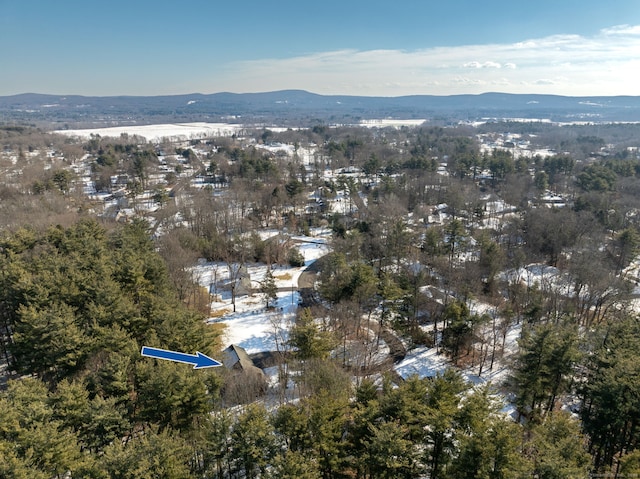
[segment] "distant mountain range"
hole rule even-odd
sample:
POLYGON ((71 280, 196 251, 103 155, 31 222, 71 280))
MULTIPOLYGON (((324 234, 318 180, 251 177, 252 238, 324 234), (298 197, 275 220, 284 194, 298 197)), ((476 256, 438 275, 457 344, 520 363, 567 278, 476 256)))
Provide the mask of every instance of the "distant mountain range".
POLYGON ((321 95, 299 90, 287 90, 274 92, 236 94, 232 93, 192 94, 165 96, 122 96, 96 97, 69 95, 24 94, 0 97, 0 122, 22 122, 81 125, 168 122, 212 121, 277 122, 281 124, 307 122, 352 122, 359 120, 382 118, 421 119, 436 119, 440 121, 476 120, 486 118, 535 118, 563 122, 583 121, 604 122, 621 122, 640 121, 640 96, 575 97, 548 95, 489 93, 474 95, 459 95, 445 96, 419 95, 396 97, 380 97, 321 95))

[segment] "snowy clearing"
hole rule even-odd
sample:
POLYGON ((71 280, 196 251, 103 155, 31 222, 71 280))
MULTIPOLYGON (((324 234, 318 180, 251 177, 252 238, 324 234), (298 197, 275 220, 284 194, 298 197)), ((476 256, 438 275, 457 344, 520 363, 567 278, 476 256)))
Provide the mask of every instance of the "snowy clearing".
POLYGON ((216 290, 212 292, 218 297, 211 305, 212 316, 208 319, 208 323, 221 323, 226 326, 224 346, 235 344, 241 346, 250 354, 276 350, 275 336, 285 334, 295 317, 300 297, 297 291, 299 277, 307 266, 328 252, 327 239, 329 230, 317 230, 314 236, 293 236, 292 239, 305 260, 305 267, 276 267, 272 271, 278 291, 277 299, 270 309, 266 309, 264 300, 259 291, 260 283, 266 275, 267 265, 261 264, 251 264, 248 268, 253 294, 238 295, 236 299, 236 310, 234 314, 231 298, 231 291, 226 285, 229 279, 229 269, 226 263, 203 263, 193 272, 199 283, 210 290, 212 283, 217 283, 216 290))
POLYGON ((119 137, 124 134, 144 137, 147 141, 154 142, 160 141, 164 138, 170 139, 174 141, 196 139, 214 136, 220 136, 229 137, 245 129, 243 125, 238 124, 220 123, 211 123, 197 122, 195 123, 173 124, 139 125, 140 126, 122 126, 91 129, 59 130, 53 132, 55 133, 74 137, 85 138, 89 138, 93 135, 98 135, 104 137, 119 137))

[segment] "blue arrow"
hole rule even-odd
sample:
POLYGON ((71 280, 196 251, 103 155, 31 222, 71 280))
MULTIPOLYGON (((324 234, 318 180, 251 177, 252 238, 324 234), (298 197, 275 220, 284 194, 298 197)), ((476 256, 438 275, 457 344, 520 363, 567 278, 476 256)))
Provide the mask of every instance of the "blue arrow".
POLYGON ((141 352, 142 356, 173 361, 182 363, 193 364, 195 369, 221 366, 221 363, 205 355, 198 351, 195 355, 155 348, 151 347, 143 346, 141 352))

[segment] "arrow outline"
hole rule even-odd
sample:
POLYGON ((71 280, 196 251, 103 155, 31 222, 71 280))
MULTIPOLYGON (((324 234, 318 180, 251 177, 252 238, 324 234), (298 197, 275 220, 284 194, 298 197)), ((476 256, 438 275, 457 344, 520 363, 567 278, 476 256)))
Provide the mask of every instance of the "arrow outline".
POLYGON ((143 346, 141 350, 141 355, 147 357, 189 364, 193 364, 193 369, 202 369, 212 367, 217 367, 222 366, 222 363, 198 351, 194 354, 191 354, 151 347, 143 346))

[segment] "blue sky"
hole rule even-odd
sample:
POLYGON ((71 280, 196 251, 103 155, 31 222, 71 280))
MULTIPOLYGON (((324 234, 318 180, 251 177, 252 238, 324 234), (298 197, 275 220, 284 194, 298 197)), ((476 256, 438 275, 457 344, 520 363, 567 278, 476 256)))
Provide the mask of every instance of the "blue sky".
POLYGON ((248 0, 186 0, 170 2, 141 0, 0 0, 0 96, 27 92, 92 95, 155 95, 188 93, 247 92, 299 89, 325 94, 396 96, 414 94, 442 95, 493 91, 574 95, 640 95, 640 0, 560 0, 512 1, 494 0, 388 0, 260 1, 248 0))

